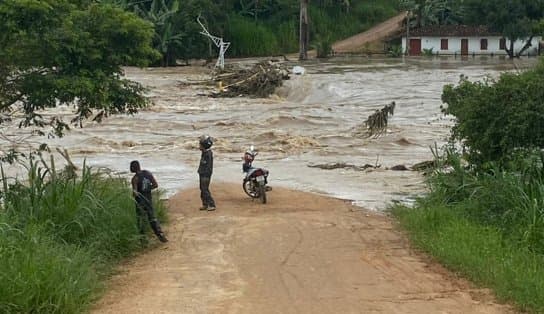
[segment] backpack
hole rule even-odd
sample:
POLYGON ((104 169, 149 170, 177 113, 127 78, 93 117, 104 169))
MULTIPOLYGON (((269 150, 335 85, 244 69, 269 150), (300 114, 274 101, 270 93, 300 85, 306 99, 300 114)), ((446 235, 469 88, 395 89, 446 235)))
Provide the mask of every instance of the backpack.
POLYGON ((140 193, 146 194, 151 193, 152 187, 152 183, 150 179, 144 174, 143 173, 140 177, 140 193))

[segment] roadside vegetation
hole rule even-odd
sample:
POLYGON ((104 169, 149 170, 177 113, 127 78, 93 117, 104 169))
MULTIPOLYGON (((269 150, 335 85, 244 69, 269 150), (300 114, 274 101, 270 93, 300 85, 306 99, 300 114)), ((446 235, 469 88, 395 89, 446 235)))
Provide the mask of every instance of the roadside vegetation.
MULTIPOLYGON (((8 180, 2 172, 0 218, 0 313, 84 313, 102 290, 104 280, 112 271, 117 262, 142 248, 142 239, 136 226, 136 216, 130 187, 125 180, 104 174, 84 167, 79 174, 72 171, 58 171, 53 167, 34 160, 26 164, 28 177, 16 181, 8 180)), ((164 215, 163 207, 158 201, 156 205, 164 215)))
POLYGON ((443 109, 444 113, 453 115, 456 119, 450 145, 441 153, 436 152, 436 168, 427 175, 430 191, 427 196, 418 200, 415 208, 395 207, 393 211, 416 245, 433 256, 441 263, 478 284, 492 288, 500 300, 514 302, 520 309, 532 312, 544 312, 544 131, 542 123, 544 116, 544 60, 537 68, 518 74, 505 73, 497 81, 471 82, 463 78, 458 86, 446 86, 442 97, 446 105, 443 109))

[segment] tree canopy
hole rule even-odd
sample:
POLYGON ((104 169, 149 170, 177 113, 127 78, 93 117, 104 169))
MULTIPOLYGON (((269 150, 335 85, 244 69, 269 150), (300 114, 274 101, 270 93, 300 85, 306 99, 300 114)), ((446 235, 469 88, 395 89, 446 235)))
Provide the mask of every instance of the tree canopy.
POLYGON ((51 127, 51 134, 61 135, 65 129, 69 128, 69 124, 56 117, 48 118, 42 113, 43 109, 64 105, 73 106, 75 112, 71 123, 79 123, 88 118, 98 120, 110 114, 123 113, 133 113, 146 105, 148 101, 142 94, 144 90, 140 84, 122 78, 122 65, 133 65, 144 66, 159 56, 152 46, 153 26, 133 14, 109 5, 98 4, 85 0, 2 0, 0 4, 0 84, 0 123, 15 119, 21 127, 37 126, 36 133, 46 134, 44 127, 51 127))
POLYGON ((461 142, 464 146, 469 161, 477 166, 492 161, 502 163, 506 162, 515 154, 523 154, 527 152, 538 151, 544 148, 544 102, 544 59, 536 68, 519 74, 513 73, 505 73, 497 80, 489 80, 482 82, 470 82, 464 77, 458 86, 446 85, 441 99, 448 105, 442 111, 456 117, 456 121, 452 131, 452 139, 461 142))
POLYGON ((510 40, 510 47, 504 48, 510 57, 521 55, 526 49, 530 47, 530 42, 535 35, 542 34, 541 24, 544 18, 544 0, 533 0, 529 1, 521 0, 497 0, 489 1, 467 0, 466 5, 468 9, 466 18, 469 23, 474 24, 483 24, 488 25, 491 29, 501 33, 510 40), (520 40, 526 40, 527 44, 521 51, 515 52, 513 48, 514 42, 520 40))

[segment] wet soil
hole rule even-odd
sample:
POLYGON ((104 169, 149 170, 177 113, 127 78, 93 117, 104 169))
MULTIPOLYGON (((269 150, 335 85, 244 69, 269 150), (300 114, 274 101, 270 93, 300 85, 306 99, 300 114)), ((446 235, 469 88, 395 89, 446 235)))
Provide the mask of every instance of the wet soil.
POLYGON ((92 313, 510 313, 511 308, 496 303, 488 290, 476 288, 458 278, 427 258, 411 249, 404 236, 400 234, 391 219, 385 215, 367 211, 342 200, 275 187, 269 194, 269 203, 263 205, 248 198, 237 184, 213 183, 211 188, 219 208, 214 212, 200 211, 199 191, 193 189, 181 191, 169 200, 171 222, 166 228, 170 241, 166 244, 156 243, 149 252, 125 263, 109 283, 109 291, 94 309, 92 313))

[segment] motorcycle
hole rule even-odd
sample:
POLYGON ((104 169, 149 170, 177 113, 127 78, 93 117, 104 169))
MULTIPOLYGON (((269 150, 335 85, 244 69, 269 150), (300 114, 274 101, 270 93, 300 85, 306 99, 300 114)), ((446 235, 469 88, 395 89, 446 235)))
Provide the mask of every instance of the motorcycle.
POLYGON ((266 192, 271 190, 271 188, 267 186, 268 180, 267 180, 269 172, 262 168, 256 168, 252 167, 252 163, 258 153, 255 151, 253 146, 251 146, 250 150, 246 151, 246 152, 242 158, 244 162, 243 165, 243 171, 247 175, 244 177, 242 186, 245 193, 252 198, 256 199, 259 198, 264 205, 267 201, 266 192))

